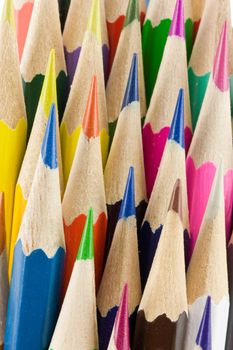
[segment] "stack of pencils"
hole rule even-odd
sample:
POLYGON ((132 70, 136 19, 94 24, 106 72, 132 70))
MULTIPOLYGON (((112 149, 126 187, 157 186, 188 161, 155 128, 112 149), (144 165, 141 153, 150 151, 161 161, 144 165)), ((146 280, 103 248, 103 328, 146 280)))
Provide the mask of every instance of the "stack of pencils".
POLYGON ((0 300, 0 350, 233 350, 233 156, 232 137, 233 95, 233 30, 231 26, 231 0, 0 0, 0 300))

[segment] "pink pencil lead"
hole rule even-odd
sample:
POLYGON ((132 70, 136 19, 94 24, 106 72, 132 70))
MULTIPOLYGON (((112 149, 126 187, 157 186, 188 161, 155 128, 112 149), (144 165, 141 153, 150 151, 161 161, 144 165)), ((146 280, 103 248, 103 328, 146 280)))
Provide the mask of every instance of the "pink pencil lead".
POLYGON ((117 314, 114 326, 114 340, 116 347, 117 350, 130 350, 129 331, 129 323, 128 302, 128 286, 129 285, 125 284, 122 294, 121 300, 117 314))
POLYGON ((185 36, 184 21, 184 13, 183 0, 177 0, 175 8, 171 25, 170 29, 169 36, 178 36, 182 38, 186 37, 185 36))
POLYGON ((228 31, 227 22, 225 22, 223 26, 217 50, 215 57, 213 71, 213 79, 217 87, 223 92, 228 90, 229 88, 229 68, 228 47, 228 31))

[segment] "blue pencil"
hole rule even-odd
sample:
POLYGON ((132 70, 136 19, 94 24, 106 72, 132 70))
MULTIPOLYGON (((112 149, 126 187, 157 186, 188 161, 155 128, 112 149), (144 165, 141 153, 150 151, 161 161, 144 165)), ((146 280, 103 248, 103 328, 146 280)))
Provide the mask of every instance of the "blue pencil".
POLYGON ((116 315, 120 302, 123 287, 128 283, 129 293, 128 299, 129 303, 130 329, 132 334, 137 310, 141 297, 140 273, 139 268, 137 233, 135 204, 134 187, 134 170, 131 166, 129 173, 123 199, 121 206, 116 228, 100 286, 97 296, 98 319, 99 341, 99 349, 106 350, 108 346, 112 331, 116 315))
POLYGON ((12 278, 9 299, 6 326, 5 343, 4 348, 7 350, 19 349, 28 350, 39 350, 48 348, 55 325, 59 310, 59 303, 61 282, 62 278, 65 254, 59 179, 59 173, 57 155, 56 127, 56 115, 55 106, 52 105, 45 135, 40 154, 27 205, 19 233, 18 239, 15 245, 12 278))

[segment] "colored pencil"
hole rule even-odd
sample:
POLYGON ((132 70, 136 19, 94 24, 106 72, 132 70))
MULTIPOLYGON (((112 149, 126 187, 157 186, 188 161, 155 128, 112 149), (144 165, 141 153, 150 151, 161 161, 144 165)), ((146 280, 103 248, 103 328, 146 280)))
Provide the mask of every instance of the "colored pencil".
POLYGON ((129 326, 128 305, 128 286, 129 285, 125 284, 122 294, 120 303, 116 316, 113 328, 112 333, 108 347, 108 350, 130 350, 130 335, 129 326))
POLYGON ((56 55, 56 67, 57 87, 58 99, 59 117, 62 117, 67 97, 68 89, 68 82, 66 74, 66 70, 60 25, 58 6, 58 0, 52 0, 48 1, 40 0, 35 0, 30 23, 21 62, 21 71, 24 87, 24 91, 27 115, 28 123, 28 135, 30 135, 39 100, 45 74, 47 62, 51 49, 55 49, 56 55))
POLYGON ((112 141, 118 118, 121 111, 122 103, 124 96, 133 55, 135 52, 138 56, 138 71, 139 89, 140 109, 141 117, 145 117, 146 111, 145 91, 144 82, 144 78, 142 57, 141 36, 141 29, 140 24, 138 0, 129 0, 127 11, 120 37, 111 71, 109 77, 106 89, 107 106, 110 137, 112 141))
POLYGON ((62 153, 64 168, 64 180, 66 185, 67 183, 69 175, 80 133, 82 121, 84 115, 92 77, 96 75, 98 83, 99 120, 100 135, 103 160, 103 165, 105 165, 107 159, 109 138, 108 133, 108 127, 107 112, 104 79, 102 57, 102 47, 100 13, 101 7, 100 5, 102 0, 93 0, 90 16, 80 56, 79 62, 68 100, 64 115, 60 130, 61 134, 62 153))
POLYGON ((203 314, 198 332, 196 340, 197 350, 199 349, 204 350, 210 350, 212 349, 211 330, 211 298, 208 296, 206 300, 205 308, 204 309, 203 314))
POLYGON ((139 92, 138 83, 138 58, 135 53, 133 56, 124 98, 121 109, 114 138, 111 147, 104 174, 106 198, 108 217, 108 222, 106 248, 106 255, 110 248, 113 235, 115 229, 122 200, 129 167, 133 165, 135 173, 135 197, 137 226, 140 228, 147 204, 143 159, 140 112, 139 92))
MULTIPOLYGON (((38 157, 40 153, 40 148, 42 143, 51 106, 53 103, 57 107, 56 81, 55 60, 55 51, 51 50, 41 94, 37 110, 33 127, 24 158, 17 182, 15 192, 11 239, 9 269, 9 273, 11 276, 14 249, 22 219, 29 195, 30 192, 35 171, 38 157)), ((61 157, 59 132, 57 132, 58 155, 60 179, 61 193, 63 192, 63 181, 61 157)))
POLYGON ((188 72, 191 108, 193 128, 195 129, 207 87, 210 76, 215 54, 217 47, 219 38, 224 21, 228 19, 229 13, 229 0, 219 0, 213 1, 209 0, 205 0, 205 5, 203 10, 202 19, 198 30, 189 64, 188 72))
MULTIPOLYGON (((142 32, 142 42, 143 58, 146 87, 146 91, 147 105, 149 106, 150 102, 162 59, 165 46, 169 32, 172 20, 172 17, 175 6, 177 0, 171 0, 167 1, 161 0, 150 0, 145 19, 142 32)), ((190 57, 192 46, 192 35, 193 29, 191 0, 184 0, 185 29, 186 37, 188 59, 190 57)))
POLYGON ((74 266, 69 285, 52 339, 49 349, 54 350, 67 350, 76 349, 89 350, 98 348, 98 336, 97 331, 96 308, 95 282, 94 271, 94 255, 93 232, 93 211, 91 208, 88 213, 88 214, 76 260, 74 266))
POLYGON ((2 191, 0 194, 0 349, 2 350, 3 348, 5 329, 6 314, 7 310, 8 292, 9 287, 8 283, 7 264, 7 259, 5 243, 5 236, 4 203, 4 194, 2 191))
POLYGON ((69 9, 71 1, 72 0, 58 0, 59 5, 60 19, 62 32, 64 28, 66 22, 67 16, 69 9))
POLYGON ((223 164, 220 164, 215 177, 208 203, 202 223, 199 236, 190 262, 187 274, 187 291, 189 315, 186 325, 181 322, 179 325, 185 331, 184 338, 184 343, 182 347, 178 346, 177 349, 189 350, 194 348, 198 331, 207 297, 211 297, 211 307, 212 311, 211 322, 211 334, 212 350, 224 350, 227 326, 229 306, 228 281, 227 270, 225 226, 223 182, 223 164))
POLYGON ((151 350, 158 349, 171 350, 175 333, 176 324, 182 315, 187 315, 187 302, 185 272, 184 247, 183 240, 182 207, 181 183, 178 179, 175 184, 165 221, 162 234, 145 289, 142 297, 137 316, 135 336, 133 350, 139 350, 144 349, 151 350))
POLYGON ((133 334, 134 325, 137 308, 139 304, 141 296, 140 273, 139 267, 138 250, 137 234, 134 187, 134 168, 130 167, 123 200, 121 206, 117 224, 109 254, 104 271, 103 277, 100 286, 97 296, 98 323, 99 339, 99 348, 103 350, 107 349, 110 340, 115 318, 119 305, 123 287, 127 282, 129 290, 129 311, 131 334, 133 334))
POLYGON ((199 27, 203 13, 204 8, 206 0, 194 0, 192 1, 192 5, 193 23, 194 26, 193 31, 193 40, 194 42, 199 28, 199 27))
POLYGON ((26 145, 27 122, 19 66, 16 35, 15 30, 14 13, 12 0, 4 0, 3 10, 0 22, 0 75, 1 79, 0 96, 0 149, 0 192, 4 192, 5 198, 5 215, 6 245, 7 257, 9 260, 9 255, 11 235, 11 231, 13 208, 15 186, 20 169, 26 145))
POLYGON ((227 332, 225 350, 231 350, 233 346, 233 331, 232 333, 233 327, 233 235, 232 233, 228 246, 227 252, 228 270, 229 291, 230 300, 230 304, 229 315, 227 332))
POLYGON ((102 164, 100 142, 100 132, 98 114, 98 105, 97 80, 94 75, 91 85, 85 114, 83 120, 81 132, 74 159, 68 183, 65 192, 62 204, 66 246, 67 253, 66 258, 64 282, 64 292, 68 285, 76 257, 82 234, 88 209, 92 206, 94 214, 94 238, 95 260, 95 265, 96 285, 98 289, 103 270, 104 253, 107 223, 107 215, 102 164))
POLYGON ((65 247, 62 217, 58 164, 57 141, 56 131, 57 126, 55 105, 52 105, 50 114, 33 181, 30 194, 17 241, 15 246, 12 279, 10 289, 5 338, 4 349, 22 349, 26 350, 31 349, 47 349, 49 345, 58 315, 59 309, 60 290, 61 286, 65 254, 65 247))
POLYGON ((144 218, 142 226, 139 233, 139 243, 140 261, 142 285, 144 289, 154 257, 155 252, 157 247, 166 217, 169 203, 172 191, 177 178, 181 179, 182 191, 182 212, 184 232, 185 246, 187 247, 189 240, 188 206, 187 198, 186 175, 185 160, 184 137, 184 91, 181 89, 178 96, 177 103, 169 134, 158 173, 144 218))
MULTIPOLYGON (((109 39, 109 49, 110 47, 109 55, 109 59, 108 70, 110 73, 114 59, 119 40, 120 36, 124 23, 128 4, 128 0, 119 1, 119 0, 114 1, 110 0, 105 0, 107 26, 109 39)), ((143 24, 144 19, 146 10, 145 0, 139 0, 139 12, 141 24, 143 24)))
POLYGON ((19 58, 21 61, 22 54, 23 52, 26 39, 30 21, 33 8, 34 0, 14 0, 15 15, 16 21, 16 27, 18 46, 19 58))
MULTIPOLYGON (((231 106, 231 115, 233 118, 233 48, 233 17, 232 15, 231 24, 229 27, 229 37, 230 35, 229 42, 229 54, 230 72, 230 88, 231 106)), ((233 5, 232 3, 232 7, 233 9, 233 5)))
POLYGON ((207 203, 217 165, 222 157, 223 160, 224 172, 225 213, 226 219, 226 231, 227 241, 229 240, 231 225, 232 214, 233 192, 232 140, 230 109, 229 80, 227 38, 227 26, 225 22, 222 32, 215 59, 213 70, 210 78, 194 136, 191 144, 186 162, 188 198, 191 241, 191 254, 195 244, 207 203), (219 139, 219 143, 214 141, 219 139))
MULTIPOLYGON (((71 0, 70 9, 68 13, 63 35, 63 41, 65 53, 65 56, 70 85, 72 84, 74 77, 77 65, 79 61, 81 49, 85 38, 86 29, 95 34, 99 44, 101 44, 102 52, 102 57, 104 64, 105 77, 107 68, 109 51, 107 27, 106 24, 104 0, 71 0), (101 10, 96 8, 100 6, 101 10)), ((92 50, 92 46, 88 46, 88 54, 90 54, 92 50)), ((91 45, 90 41, 89 45, 91 45)))
POLYGON ((145 121, 143 129, 143 140, 144 158, 147 189, 147 195, 150 197, 157 174, 168 135, 171 122, 177 99, 177 93, 180 88, 184 88, 185 128, 185 142, 186 150, 188 150, 192 136, 192 132, 190 106, 188 86, 187 66, 184 29, 183 0, 177 0, 172 22, 163 57, 162 63, 160 67, 159 73, 145 121))

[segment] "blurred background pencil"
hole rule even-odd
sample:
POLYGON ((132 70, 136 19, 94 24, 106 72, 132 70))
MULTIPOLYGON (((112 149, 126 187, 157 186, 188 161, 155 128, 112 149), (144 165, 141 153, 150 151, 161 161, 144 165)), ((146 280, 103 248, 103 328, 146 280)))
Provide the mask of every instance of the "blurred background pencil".
POLYGON ((65 111, 60 130, 61 136, 62 153, 64 168, 64 180, 66 186, 73 160, 81 129, 82 121, 84 116, 91 82, 93 75, 96 75, 98 83, 98 89, 99 123, 101 143, 103 161, 103 165, 105 165, 108 153, 109 138, 108 131, 108 125, 106 101, 105 90, 103 65, 102 46, 101 21, 101 0, 93 0, 92 3, 90 15, 82 46, 79 62, 74 79, 65 111))
POLYGON ((66 68, 62 40, 61 30, 59 16, 58 4, 57 0, 51 0, 47 1, 43 0, 35 0, 30 23, 20 66, 24 87, 24 91, 28 124, 28 137, 31 131, 38 104, 45 75, 48 57, 51 49, 54 49, 56 53, 56 70, 59 116, 61 119, 62 117, 65 106, 68 92, 68 82, 66 72, 66 68))
POLYGON ((60 19, 61 25, 61 30, 63 31, 65 23, 66 23, 67 16, 69 9, 71 1, 72 0, 58 0, 59 8, 60 19))
MULTIPOLYGON (((109 0, 105 0, 107 26, 109 39, 109 49, 110 47, 109 56, 108 72, 112 71, 111 70, 115 55, 119 40, 121 32, 123 27, 129 1, 130 0, 114 0, 116 1, 109 0)), ((139 13, 141 24, 142 25, 145 17, 146 7, 145 0, 139 0, 139 13)))
POLYGON ((195 40, 199 27, 202 17, 205 4, 206 0, 192 0, 192 7, 193 25, 194 25, 193 30, 193 42, 195 42, 195 40))
POLYGON ((19 59, 21 60, 27 35, 31 17, 32 12, 33 8, 34 0, 13 0, 14 7, 15 11, 16 25, 17 39, 18 45, 19 59))
POLYGON ((232 233, 227 249, 227 253, 228 271, 229 291, 230 303, 229 315, 228 322, 227 334, 226 339, 226 343, 225 350, 231 350, 233 346, 233 331, 232 333, 233 327, 233 235, 232 233))
MULTIPOLYGON (((147 104, 149 107, 150 102, 162 59, 165 46, 171 25, 174 8, 175 8, 176 0, 165 1, 163 0, 150 0, 145 19, 142 32, 142 42, 143 58, 145 78, 147 104)), ((184 0, 185 31, 186 35, 186 43, 188 58, 190 57, 192 46, 192 35, 193 31, 192 14, 191 0, 184 0)))
MULTIPOLYGON (((81 49, 85 39, 85 34, 87 29, 97 36, 100 42, 102 50, 102 59, 103 59, 105 75, 107 70, 109 49, 108 44, 108 36, 106 22, 104 0, 71 0, 70 6, 63 34, 63 42, 68 75, 70 85, 72 84, 76 69, 79 61, 81 49)), ((89 54, 91 51, 90 46, 88 52, 89 54)), ((91 45, 92 41, 89 40, 91 45)))
POLYGON ((14 13, 12 0, 4 0, 3 10, 0 19, 0 75, 1 79, 0 92, 0 155, 0 192, 4 192, 5 202, 5 214, 6 246, 7 257, 9 262, 9 257, 11 236, 11 232, 15 187, 26 145, 26 140, 27 124, 24 100, 19 67, 18 53, 15 29, 14 13))
POLYGON ((126 87, 133 54, 137 54, 138 60, 138 82, 140 106, 140 117, 145 117, 146 112, 145 89, 142 57, 141 36, 141 28, 140 24, 138 0, 129 0, 128 6, 124 23, 120 36, 114 60, 106 88, 107 107, 108 115, 110 138, 110 144, 112 141, 121 109, 126 87))
POLYGON ((211 0, 205 0, 205 5, 203 11, 202 17, 196 37, 189 64, 188 72, 191 108, 193 129, 195 129, 201 109, 211 72, 215 54, 217 47, 219 38, 224 21, 228 20, 230 11, 229 4, 229 0, 215 0, 214 2, 211 0))

